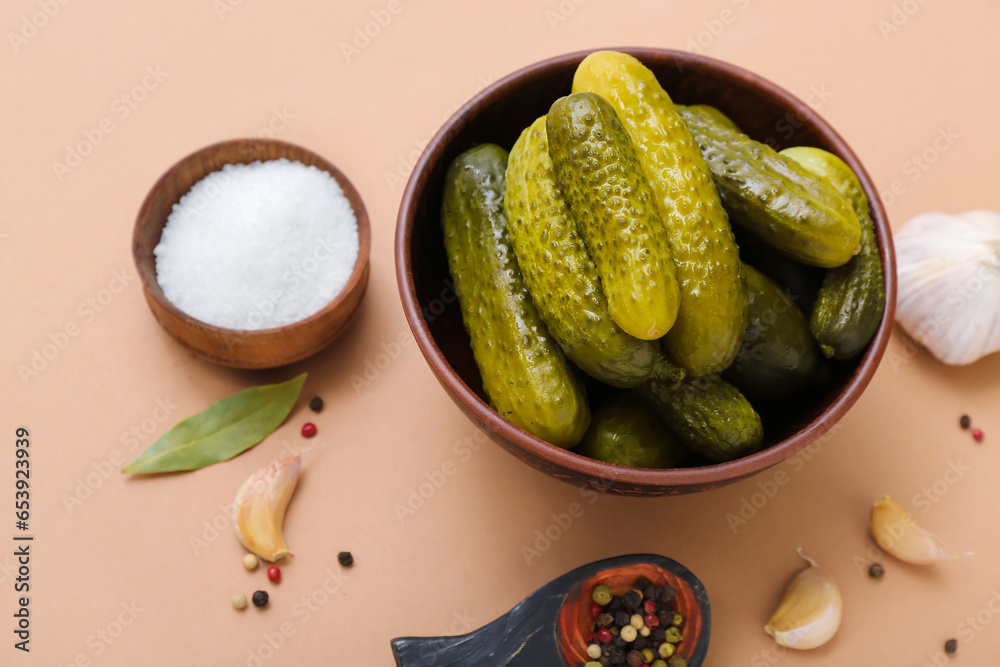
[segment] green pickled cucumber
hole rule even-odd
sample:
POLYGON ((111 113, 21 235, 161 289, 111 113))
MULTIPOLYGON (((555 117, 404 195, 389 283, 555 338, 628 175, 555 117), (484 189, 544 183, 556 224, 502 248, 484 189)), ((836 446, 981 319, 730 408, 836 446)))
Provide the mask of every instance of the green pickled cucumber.
POLYGON ((723 377, 737 387, 744 395, 753 400, 767 400, 789 395, 804 388, 814 381, 820 364, 820 357, 806 318, 798 307, 779 285, 750 266, 745 264, 749 297, 748 319, 742 347, 732 366, 723 373, 723 377))
POLYGON ((672 468, 679 465, 686 452, 662 419, 646 405, 624 391, 607 399, 595 413, 590 426, 581 443, 575 451, 591 458, 618 465, 645 468, 672 468))
POLYGON ((681 112, 711 170, 723 202, 737 223, 743 224, 787 255, 804 263, 825 268, 840 266, 848 262, 859 249, 861 227, 851 203, 833 187, 790 158, 776 153, 771 147, 756 141, 718 121, 714 115, 690 106, 681 112))
POLYGON ((640 164, 653 192, 673 255, 679 287, 680 302, 677 320, 666 336, 665 343, 670 355, 688 374, 696 376, 720 372, 731 364, 740 348, 747 310, 747 295, 737 245, 710 171, 683 119, 653 73, 633 56, 613 51, 600 51, 586 56, 574 75, 573 90, 595 92, 610 101, 630 135, 640 164))
POLYGON ((588 374, 608 384, 619 387, 631 387, 646 381, 654 370, 658 347, 655 342, 637 339, 623 331, 611 318, 594 262, 581 238, 556 180, 547 140, 546 119, 543 115, 522 132, 511 151, 507 168, 505 205, 510 237, 526 286, 541 317, 570 360, 588 374))
POLYGON ((695 105, 677 105, 678 111, 689 109, 694 112, 702 114, 708 117, 714 122, 719 125, 740 133, 745 134, 734 121, 716 107, 704 104, 699 104, 695 105))
POLYGON ((810 319, 811 330, 826 358, 849 359, 861 353, 874 335, 883 318, 885 303, 885 291, 883 269, 868 201, 854 172, 839 157, 821 149, 809 147, 794 147, 780 153, 794 160, 813 173, 826 179, 851 202, 861 224, 861 251, 846 264, 828 271, 820 288, 810 319))
POLYGON ((460 155, 451 164, 447 173, 442 208, 442 225, 449 266, 474 356, 482 377, 483 387, 494 409, 513 424, 557 446, 568 448, 575 446, 583 436, 590 422, 589 408, 582 385, 538 314, 526 289, 510 243, 504 211, 505 177, 508 155, 501 147, 485 143, 460 155))
POLYGON ((662 417, 684 446, 714 462, 730 461, 759 451, 763 443, 763 427, 759 416, 744 396, 733 386, 717 375, 689 377, 679 382, 657 379, 653 379, 631 390, 648 404, 662 417))
POLYGON ((547 117, 547 137, 557 178, 579 230, 594 260, 612 319, 627 333, 642 340, 658 339, 667 333, 677 317, 679 295, 674 263, 662 221, 657 210, 652 192, 642 172, 629 135, 609 102, 601 96, 591 93, 576 93, 558 100, 552 106, 547 117))

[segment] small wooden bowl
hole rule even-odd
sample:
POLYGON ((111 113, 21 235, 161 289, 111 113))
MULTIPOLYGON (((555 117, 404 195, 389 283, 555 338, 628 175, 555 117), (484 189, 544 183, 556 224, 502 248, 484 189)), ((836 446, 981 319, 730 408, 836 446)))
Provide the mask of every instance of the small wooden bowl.
POLYGON ((306 358, 328 345, 344 331, 358 308, 368 283, 371 236, 368 216, 360 195, 344 174, 332 164, 309 150, 286 142, 268 139, 238 139, 217 143, 200 149, 175 164, 155 183, 142 204, 135 224, 132 247, 134 260, 147 302, 154 316, 167 332, 197 357, 226 366, 249 369, 278 367, 306 358), (243 331, 206 324, 184 313, 166 298, 157 280, 154 252, 172 208, 197 181, 228 164, 243 164, 285 158, 324 170, 337 180, 358 219, 359 251, 353 271, 342 291, 320 311, 302 320, 277 328, 243 331))
POLYGON ((478 144, 492 142, 509 149, 526 126, 545 113, 558 97, 569 94, 576 67, 590 51, 561 55, 529 66, 498 81, 472 98, 436 133, 417 162, 402 197, 396 228, 396 274, 404 311, 418 345, 434 374, 469 419, 509 453, 544 473, 569 483, 619 495, 640 496, 672 495, 702 491, 738 481, 780 463, 825 435, 848 411, 871 381, 890 339, 896 298, 896 273, 890 226, 875 185, 848 144, 814 109, 766 79, 728 63, 685 52, 650 48, 622 48, 650 68, 673 99, 680 104, 708 104, 718 107, 752 137, 780 149, 796 145, 819 147, 839 155, 856 173, 870 204, 884 272, 885 306, 883 320, 865 352, 853 360, 832 364, 831 380, 822 389, 793 396, 764 415, 765 447, 758 453, 727 463, 661 470, 623 467, 595 460, 555 446, 513 425, 489 406, 451 283, 440 223, 441 202, 446 170, 456 156, 478 144))

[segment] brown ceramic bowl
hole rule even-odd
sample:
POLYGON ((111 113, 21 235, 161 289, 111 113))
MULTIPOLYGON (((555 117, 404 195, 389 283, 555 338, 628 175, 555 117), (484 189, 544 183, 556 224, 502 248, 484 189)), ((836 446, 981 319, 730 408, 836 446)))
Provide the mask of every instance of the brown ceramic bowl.
POLYGON ((158 322, 180 343, 196 356, 218 364, 240 368, 270 368, 292 363, 314 354, 337 338, 346 328, 359 306, 368 282, 371 238, 368 216, 360 195, 343 173, 325 159, 303 148, 283 141, 264 139, 237 139, 210 145, 186 157, 172 167, 155 183, 142 205, 135 224, 132 247, 134 261, 143 286, 147 303, 158 322), (264 161, 285 158, 324 170, 336 179, 351 204, 357 219, 359 238, 359 252, 352 274, 338 296, 318 312, 300 321, 277 328, 243 331, 220 327, 202 322, 181 311, 167 299, 157 281, 154 250, 174 204, 200 179, 227 164, 246 164, 259 160, 264 161))
POLYGON ((438 379, 469 418, 498 444, 526 463, 554 477, 579 485, 587 484, 614 494, 645 496, 690 493, 729 484, 773 466, 806 447, 832 428, 857 400, 873 376, 890 336, 895 304, 895 264, 888 220, 874 184, 850 147, 813 109, 776 85, 736 66, 688 53, 660 49, 628 48, 622 50, 631 53, 652 69, 676 103, 706 103, 720 108, 751 136, 778 149, 799 145, 817 146, 839 155, 858 175, 870 203, 884 267, 886 300, 884 319, 864 354, 852 361, 831 364, 831 378, 822 390, 809 391, 769 410, 761 410, 765 431, 765 448, 758 453, 729 463, 663 470, 628 468, 593 460, 549 444, 509 423, 488 406, 452 289, 440 228, 440 211, 444 172, 458 154, 480 143, 491 142, 510 148, 524 127, 546 112, 555 99, 569 93, 575 67, 590 51, 559 56, 524 68, 482 91, 457 112, 432 139, 414 169, 403 196, 397 224, 396 251, 397 278, 404 310, 419 347, 438 379))

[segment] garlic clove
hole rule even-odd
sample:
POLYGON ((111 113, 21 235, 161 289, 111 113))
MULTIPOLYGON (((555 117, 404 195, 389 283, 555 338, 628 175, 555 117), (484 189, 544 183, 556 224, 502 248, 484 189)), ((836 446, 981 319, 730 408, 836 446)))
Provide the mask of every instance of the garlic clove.
POLYGON ((908 334, 944 363, 964 366, 1000 349, 1000 214, 989 211, 971 211, 961 214, 925 213, 910 220, 894 238, 897 262, 898 292, 896 319, 908 334))
POLYGON ((274 462, 250 476, 243 484, 237 493, 234 506, 234 523, 239 540, 249 550, 262 559, 273 562, 291 553, 284 542, 282 527, 286 510, 297 483, 301 467, 299 456, 274 462))
POLYGON ((933 534, 919 526, 910 514, 889 496, 885 496, 876 501, 872 509, 871 518, 871 527, 872 533, 879 547, 902 561, 914 564, 929 564, 957 558, 957 554, 947 549, 941 540, 933 534))
POLYGON ((763 629, 781 646, 794 649, 811 649, 824 645, 836 634, 842 620, 842 598, 838 586, 830 574, 799 549, 798 554, 810 564, 795 576, 789 584, 779 605, 763 629))

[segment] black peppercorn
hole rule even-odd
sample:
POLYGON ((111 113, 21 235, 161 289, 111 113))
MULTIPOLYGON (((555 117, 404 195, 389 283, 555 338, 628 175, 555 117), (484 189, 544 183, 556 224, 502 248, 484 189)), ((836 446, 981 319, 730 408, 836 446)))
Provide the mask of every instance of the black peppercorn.
POLYGON ((338 554, 338 561, 341 566, 348 567, 353 565, 354 561, 352 554, 349 552, 345 551, 338 554))
POLYGON ((663 604, 668 604, 675 598, 676 592, 672 586, 667 585, 660 589, 659 590, 656 595, 656 602, 663 604))
POLYGON ((875 563, 870 566, 869 571, 869 576, 874 579, 879 579, 883 577, 884 573, 884 569, 882 565, 878 563, 875 563))
POLYGON ((595 621, 595 626, 599 629, 607 628, 611 626, 614 622, 614 616, 608 613, 601 613, 595 621))
POLYGON ((958 644, 956 639, 950 639, 945 643, 944 648, 945 652, 949 654, 954 654, 958 648, 958 644))
POLYGON ((653 628, 650 635, 650 639, 656 644, 662 643, 665 639, 665 627, 657 625, 659 626, 653 628))
POLYGON ((624 594, 624 605, 627 610, 637 610, 641 602, 641 593, 634 590, 624 594))
POLYGON ((317 413, 321 412, 324 406, 324 402, 322 398, 318 396, 316 396, 311 399, 309 403, 309 407, 313 412, 317 413))
POLYGON ((269 596, 267 592, 260 590, 253 592, 252 601, 255 607, 261 608, 267 605, 269 600, 269 596))
POLYGON ((960 419, 960 425, 962 429, 968 429, 971 424, 971 418, 967 415, 962 415, 960 419))
POLYGON ((617 626, 622 627, 630 624, 630 616, 627 612, 623 611, 617 611, 614 616, 614 622, 617 626))
POLYGON ((643 656, 641 652, 637 650, 633 650, 628 653, 627 658, 627 664, 631 667, 640 667, 645 661, 643 656))
POLYGON ((624 648, 628 644, 620 635, 616 635, 612 641, 614 646, 620 649, 624 648))
POLYGON ((645 576, 640 576, 635 580, 633 588, 644 591, 648 587, 653 587, 653 582, 645 576))

